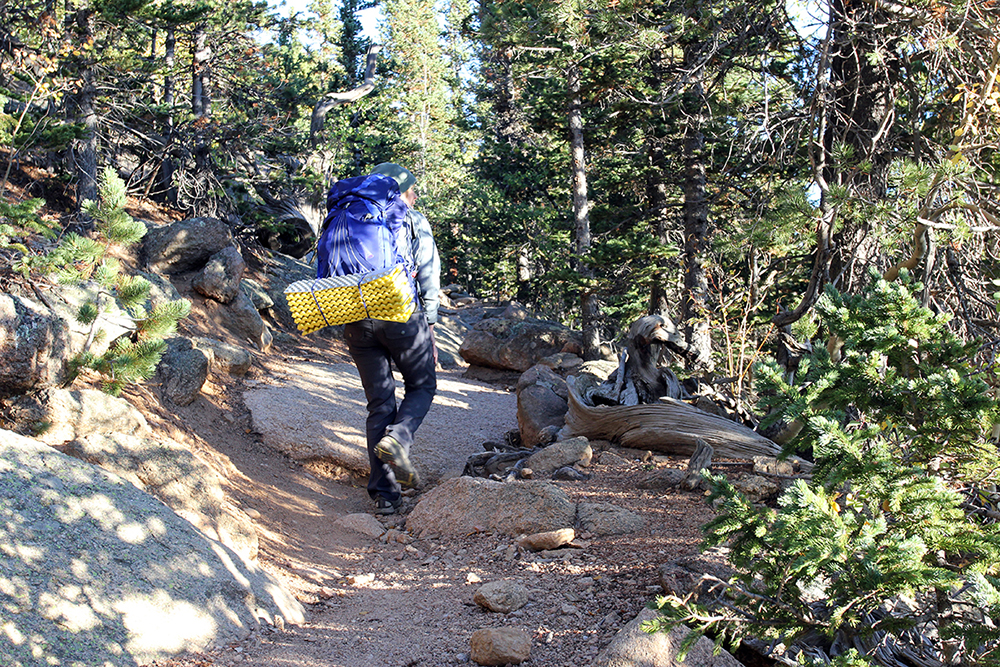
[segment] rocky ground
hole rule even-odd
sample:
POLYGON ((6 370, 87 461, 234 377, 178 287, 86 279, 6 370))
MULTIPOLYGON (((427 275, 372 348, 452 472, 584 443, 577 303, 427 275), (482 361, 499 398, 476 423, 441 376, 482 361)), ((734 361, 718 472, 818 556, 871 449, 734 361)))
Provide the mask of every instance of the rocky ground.
MULTIPOLYGON (((424 667, 470 663, 470 635, 480 628, 516 627, 532 637, 529 664, 550 667, 591 665, 601 649, 660 592, 658 570, 661 564, 699 549, 699 527, 711 516, 699 493, 640 488, 641 482, 661 468, 685 468, 687 460, 612 449, 597 451, 589 480, 558 483, 574 501, 607 502, 643 515, 648 526, 640 532, 617 536, 579 535, 573 547, 554 552, 530 553, 515 547, 516 537, 479 531, 452 538, 419 539, 406 530, 406 517, 420 496, 408 497, 399 515, 376 519, 387 531, 375 537, 348 526, 342 518, 372 511, 363 480, 325 462, 297 463, 266 444, 254 427, 242 395, 248 388, 297 373, 308 373, 310 362, 350 362, 342 341, 325 334, 303 337, 276 327, 274 345, 267 353, 256 352, 253 367, 243 378, 212 372, 197 401, 178 407, 163 399, 153 384, 127 388, 125 395, 162 434, 185 445, 216 469, 226 482, 229 499, 252 517, 260 539, 259 564, 282 581, 307 608, 307 622, 299 627, 281 623, 254 632, 238 643, 156 664, 160 667, 202 667, 213 665, 388 667, 424 667), (509 614, 488 613, 472 601, 481 585, 499 581, 518 582, 529 590, 529 604, 509 614)), ((196 307, 179 332, 186 336, 220 336, 219 324, 211 311, 196 307)), ((475 428, 490 407, 472 403, 454 426, 454 437, 480 432, 475 428)), ((148 207, 132 211, 133 215, 163 223, 169 221, 159 209, 148 207)), ((516 415, 511 409, 508 427, 516 429, 516 415)), ((511 391, 509 376, 497 389, 511 391)))
MULTIPOLYGON (((352 667, 423 667, 468 663, 471 633, 479 628, 516 627, 532 635, 530 664, 549 667, 590 665, 603 646, 659 592, 658 566, 671 559, 698 551, 699 527, 710 516, 700 494, 637 488, 656 468, 686 466, 686 460, 647 456, 636 450, 604 450, 597 455, 589 481, 557 483, 576 501, 609 502, 646 517, 647 528, 634 534, 608 537, 579 536, 575 547, 547 553, 522 552, 510 536, 477 531, 457 538, 417 539, 406 531, 406 515, 420 497, 408 498, 400 515, 378 519, 389 531, 379 537, 368 536, 337 521, 345 516, 372 511, 362 481, 326 465, 295 463, 261 442, 242 400, 243 389, 274 375, 302 372, 311 360, 347 360, 343 344, 329 337, 280 337, 268 355, 259 355, 251 373, 241 379, 212 375, 200 398, 189 406, 164 409, 151 388, 130 390, 130 400, 145 408, 152 424, 211 462, 227 481, 230 498, 253 517, 260 536, 260 563, 284 582, 308 608, 306 624, 256 631, 243 641, 206 653, 157 664, 161 667, 200 667, 208 665, 322 665, 352 667), (472 599, 480 585, 501 580, 522 583, 530 592, 529 604, 508 615, 484 611, 472 599)), ((465 417, 469 430, 477 420, 475 405, 465 417)))

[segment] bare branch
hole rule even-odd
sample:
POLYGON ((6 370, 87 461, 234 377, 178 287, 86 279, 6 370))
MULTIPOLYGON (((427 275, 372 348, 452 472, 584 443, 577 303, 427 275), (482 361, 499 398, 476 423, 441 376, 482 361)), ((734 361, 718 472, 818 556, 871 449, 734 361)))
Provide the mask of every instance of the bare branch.
POLYGON ((326 94, 315 106, 312 115, 310 127, 310 143, 314 148, 317 142, 316 136, 322 128, 327 113, 336 106, 354 102, 370 93, 374 88, 375 68, 378 54, 382 47, 378 44, 373 44, 368 50, 366 58, 366 70, 363 84, 350 91, 326 94))

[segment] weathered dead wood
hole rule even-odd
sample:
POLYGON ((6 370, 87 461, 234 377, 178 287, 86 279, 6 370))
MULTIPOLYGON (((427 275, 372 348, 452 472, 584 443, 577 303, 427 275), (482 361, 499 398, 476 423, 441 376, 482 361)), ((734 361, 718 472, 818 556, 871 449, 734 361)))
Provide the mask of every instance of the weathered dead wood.
MULTIPOLYGON (((754 456, 778 456, 781 450, 777 444, 743 425, 706 412, 678 400, 664 399, 655 404, 628 406, 588 406, 581 399, 575 390, 575 377, 567 378, 569 408, 561 437, 583 436, 592 439, 605 439, 626 447, 651 450, 671 454, 689 456, 694 453, 698 437, 713 447, 717 455, 728 458, 750 458, 754 456)), ((808 462, 802 462, 803 470, 809 467, 808 462)))
POLYGON ((275 251, 298 259, 303 257, 315 247, 317 229, 322 220, 322 214, 317 207, 298 194, 286 194, 284 198, 279 199, 270 194, 265 187, 259 187, 258 192, 265 203, 258 207, 260 212, 274 221, 273 225, 261 228, 258 232, 258 240, 265 246, 275 251))
POLYGON ((315 147, 316 143, 316 136, 323 126, 327 113, 336 106, 353 102, 369 94, 374 88, 374 80, 377 55, 381 49, 381 45, 373 44, 368 50, 366 58, 366 68, 363 84, 347 92, 329 93, 319 100, 315 106, 312 114, 310 128, 310 144, 315 147))
POLYGON ((620 356, 619 367, 606 383, 595 387, 585 398, 595 404, 632 405, 653 403, 663 396, 682 398, 685 393, 676 375, 668 368, 662 368, 657 365, 665 347, 679 354, 686 354, 689 349, 673 323, 668 319, 658 315, 649 315, 636 320, 631 326, 626 338, 626 347, 620 356))
POLYGON ((714 449, 700 437, 695 437, 695 450, 689 461, 686 472, 686 476, 679 484, 680 488, 685 490, 692 491, 700 487, 704 481, 702 477, 702 470, 711 468, 714 449))

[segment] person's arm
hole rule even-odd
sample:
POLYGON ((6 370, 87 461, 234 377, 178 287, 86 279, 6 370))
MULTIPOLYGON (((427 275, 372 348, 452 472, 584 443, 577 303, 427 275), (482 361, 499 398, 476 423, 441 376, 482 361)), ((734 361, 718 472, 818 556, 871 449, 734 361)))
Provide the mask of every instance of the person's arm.
POLYGON ((416 267, 416 282, 424 305, 425 313, 428 324, 433 325, 437 323, 440 300, 440 258, 430 225, 426 217, 421 212, 410 209, 415 237, 414 250, 414 259, 416 267))

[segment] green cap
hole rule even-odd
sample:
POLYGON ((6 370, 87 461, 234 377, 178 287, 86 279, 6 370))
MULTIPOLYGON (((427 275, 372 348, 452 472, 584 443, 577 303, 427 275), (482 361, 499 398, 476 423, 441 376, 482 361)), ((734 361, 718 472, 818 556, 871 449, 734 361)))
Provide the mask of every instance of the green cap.
POLYGON ((380 164, 373 168, 372 173, 378 173, 386 175, 394 179, 398 184, 400 193, 404 193, 415 185, 416 179, 412 173, 398 164, 385 162, 380 164))

